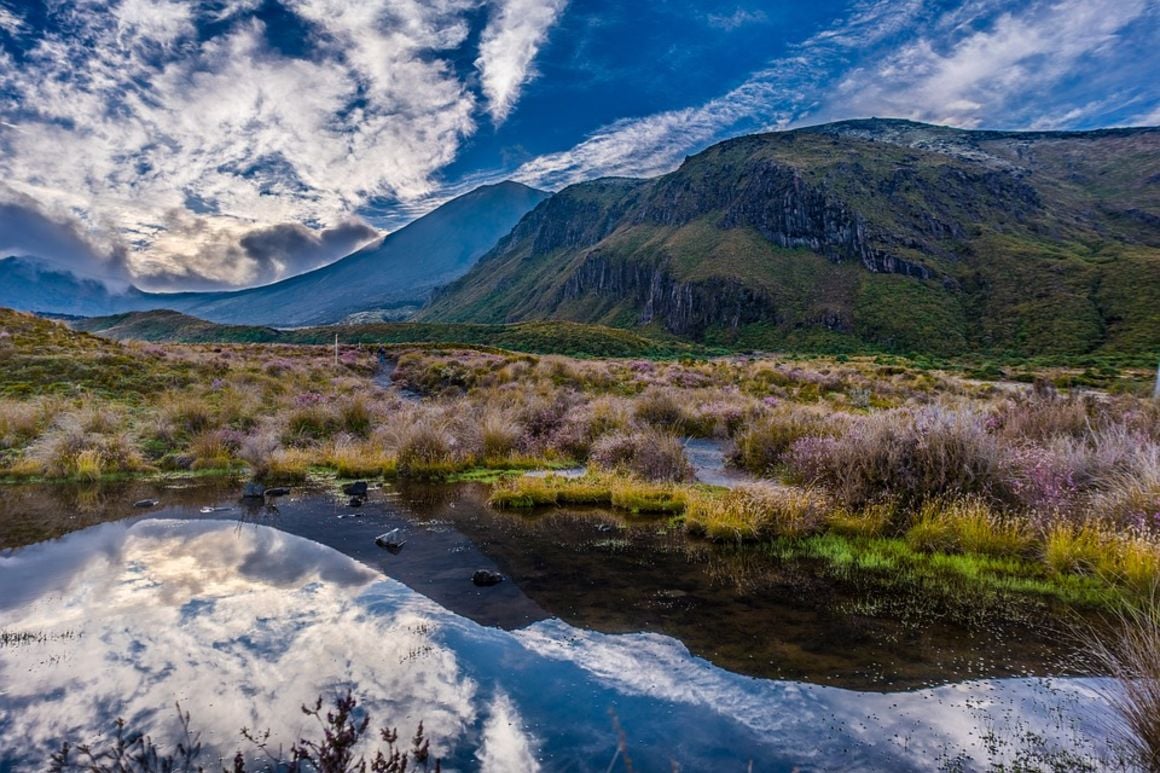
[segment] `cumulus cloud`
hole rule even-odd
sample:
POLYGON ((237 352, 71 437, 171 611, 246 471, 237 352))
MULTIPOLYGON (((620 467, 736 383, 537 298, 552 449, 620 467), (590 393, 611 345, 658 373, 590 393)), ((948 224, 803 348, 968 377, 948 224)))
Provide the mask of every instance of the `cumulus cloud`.
POLYGON ((479 71, 484 95, 488 98, 488 110, 494 122, 499 125, 507 118, 517 99, 521 88, 533 73, 530 68, 534 57, 546 38, 548 32, 564 9, 567 0, 494 0, 490 5, 490 17, 482 36, 480 54, 475 63, 479 71))
POLYGON ((141 285, 147 289, 164 290, 179 288, 191 290, 215 290, 265 284, 328 264, 351 253, 379 237, 380 233, 362 221, 354 219, 344 221, 333 227, 315 231, 297 223, 282 223, 255 228, 197 215, 185 209, 173 209, 163 215, 152 241, 153 248, 166 256, 166 260, 152 263, 147 258, 140 258, 141 285))
MULTIPOLYGON (((260 2, 190 3, 179 0, 86 0, 48 6, 48 25, 35 31, 29 51, 0 51, 0 179, 45 210, 70 212, 97 252, 126 254, 130 270, 141 279, 189 276, 217 286, 265 281, 313 264, 341 239, 323 235, 327 226, 343 222, 372 197, 406 203, 428 198, 437 186, 436 173, 454 159, 462 142, 477 130, 478 92, 451 62, 469 42, 469 19, 479 0, 367 0, 358 4, 333 0, 285 0, 306 50, 291 51, 257 11, 260 2), (298 249, 271 252, 256 235, 247 246, 240 241, 247 233, 288 223, 302 223, 323 241, 321 248, 297 230, 298 249)), ((500 6, 492 20, 480 58, 494 109, 505 115, 514 105, 538 48, 563 4, 553 2, 546 13, 533 3, 500 6)), ((24 23, 9 13, 0 22, 7 29, 24 23)))

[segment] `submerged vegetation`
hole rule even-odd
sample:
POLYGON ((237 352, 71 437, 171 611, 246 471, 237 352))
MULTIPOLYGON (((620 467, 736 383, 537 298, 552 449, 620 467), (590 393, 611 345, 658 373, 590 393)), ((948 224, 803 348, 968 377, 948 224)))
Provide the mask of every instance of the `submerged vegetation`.
POLYGON ((886 539, 913 556, 971 556, 992 567, 1008 561, 1011 578, 1066 585, 1073 577, 1092 578, 1122 589, 1143 589, 1160 576, 1160 404, 1144 396, 1145 373, 1120 372, 1117 393, 1057 389, 1076 374, 1064 368, 1042 369, 1033 384, 980 380, 980 375, 897 358, 841 356, 794 360, 771 356, 668 360, 624 359, 591 360, 439 346, 167 345, 111 342, 26 315, 0 311, 0 478, 95 480, 116 475, 183 473, 248 475, 269 482, 294 482, 322 473, 346 478, 497 479, 491 499, 496 506, 599 505, 675 517, 691 536, 729 543, 841 538, 861 561, 879 560, 886 539), (728 492, 695 483, 684 446, 690 438, 712 438, 725 447, 731 464, 749 473, 754 481, 728 492), (519 477, 523 470, 586 465, 584 477, 519 477))

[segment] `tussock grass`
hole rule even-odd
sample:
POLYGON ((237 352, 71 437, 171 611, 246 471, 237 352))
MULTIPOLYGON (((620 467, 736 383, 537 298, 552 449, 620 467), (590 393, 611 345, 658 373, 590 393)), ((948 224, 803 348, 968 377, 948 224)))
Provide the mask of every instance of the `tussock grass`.
POLYGON ((613 507, 636 514, 673 514, 682 512, 686 508, 687 494, 683 487, 651 483, 636 479, 616 476, 590 475, 578 479, 554 475, 543 477, 521 477, 504 481, 494 487, 489 501, 495 507, 524 508, 561 505, 585 505, 613 507))
POLYGON ((1049 569, 1058 574, 1076 573, 1085 574, 1094 573, 1106 560, 1104 535, 1094 526, 1087 524, 1078 525, 1070 522, 1057 522, 1050 527, 1045 537, 1043 548, 1044 560, 1049 569))
POLYGON ((334 470, 340 478, 375 478, 396 472, 396 462, 395 458, 373 443, 362 441, 357 442, 338 442, 328 447, 323 455, 322 464, 334 470))
POLYGON ((1117 687, 1104 690, 1104 698, 1121 718, 1120 739, 1142 771, 1160 770, 1160 601, 1154 584, 1150 593, 1138 601, 1124 606, 1113 621, 1111 636, 1104 630, 1087 629, 1082 635, 1088 653, 1098 668, 1114 678, 1117 687))
POLYGON ((691 479, 693 471, 687 459, 682 441, 673 435, 650 428, 633 432, 619 432, 603 436, 592 447, 590 461, 597 467, 604 470, 623 472, 645 480, 663 482, 678 482, 691 479))
POLYGON ((746 542, 781 537, 800 537, 821 531, 824 527, 826 515, 832 506, 828 498, 816 491, 765 484, 753 484, 722 492, 695 492, 690 496, 685 514, 685 528, 688 533, 718 541, 746 542))
POLYGON ((912 549, 922 552, 969 553, 996 556, 1027 556, 1033 551, 1035 542, 1029 527, 1016 519, 998 514, 983 499, 969 498, 946 503, 934 500, 924 503, 915 521, 905 533, 905 540, 912 549))

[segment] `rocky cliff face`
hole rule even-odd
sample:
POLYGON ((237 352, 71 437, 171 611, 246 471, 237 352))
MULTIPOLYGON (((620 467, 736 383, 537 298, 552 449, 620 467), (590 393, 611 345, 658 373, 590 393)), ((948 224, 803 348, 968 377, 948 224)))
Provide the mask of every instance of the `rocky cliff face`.
MULTIPOLYGON (((605 179, 569 187, 536 208, 465 277, 440 291, 420 319, 499 322, 551 318, 639 325, 656 324, 677 335, 699 337, 711 330, 741 332, 756 325, 790 335, 805 328, 833 332, 891 347, 919 347, 930 338, 1032 349, 1024 318, 1032 305, 1048 330, 1052 319, 1093 321, 1065 345, 1071 350, 1095 348, 1125 311, 1111 311, 1109 304, 1133 306, 1140 294, 1106 291, 1105 273, 1122 260, 1114 282, 1160 279, 1160 256, 1155 249, 1160 200, 1146 180, 1160 150, 1160 132, 1144 129, 1069 135, 971 132, 893 121, 866 121, 730 140, 687 160, 678 171, 650 180, 605 179), (1081 254, 1094 243, 1108 260, 1100 264, 1081 254)), ((1160 338, 1156 333, 1132 333, 1136 340, 1160 338)))
POLYGON ((695 338, 701 336, 708 327, 719 326, 734 330, 744 324, 776 321, 776 307, 771 297, 734 280, 716 279, 698 282, 681 282, 661 266, 612 258, 594 251, 569 276, 559 291, 556 303, 581 299, 588 295, 598 295, 615 302, 628 301, 640 309, 638 322, 643 325, 656 321, 673 334, 695 338))

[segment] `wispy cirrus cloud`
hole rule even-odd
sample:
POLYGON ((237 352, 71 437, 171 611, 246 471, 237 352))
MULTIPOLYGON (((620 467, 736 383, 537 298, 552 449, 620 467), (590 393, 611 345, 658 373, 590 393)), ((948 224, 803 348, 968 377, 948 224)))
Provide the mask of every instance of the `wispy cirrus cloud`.
POLYGON ((576 146, 528 161, 514 175, 528 184, 556 187, 603 175, 652 175, 673 169, 685 155, 736 133, 784 128, 804 123, 875 115, 908 118, 969 128, 983 125, 1004 128, 1074 128, 1095 117, 1106 117, 1136 106, 1133 115, 1153 123, 1158 97, 1138 74, 1141 69, 1160 73, 1160 56, 1148 42, 1155 35, 1159 10, 1143 0, 1127 0, 1112 7, 1098 0, 1010 4, 1001 0, 975 0, 939 12, 916 0, 874 0, 855 5, 847 16, 805 40, 725 94, 698 106, 619 121, 596 130, 576 146))
POLYGON ((479 56, 475 62, 480 74, 483 92, 488 101, 488 111, 496 124, 502 123, 507 117, 519 96, 519 91, 533 73, 531 65, 549 30, 555 23, 567 4, 567 0, 494 0, 490 4, 490 17, 482 36, 479 56))
POLYGON ((1045 103, 1073 100, 1059 98, 1069 91, 1068 79, 1098 81, 1109 64, 1114 72, 1117 59, 1126 53, 1121 36, 1133 22, 1143 22, 1149 6, 1144 0, 1125 0, 1112 4, 1082 0, 1069 0, 1050 4, 1033 4, 1021 12, 1003 11, 989 24, 962 24, 946 32, 938 28, 922 32, 889 55, 872 63, 861 64, 843 76, 828 99, 828 111, 859 115, 884 114, 969 128, 996 122, 1039 128, 1066 126, 1108 104, 1103 99, 1092 103, 1086 111, 1083 107, 1056 108, 1054 120, 1037 120, 1044 112, 1045 103))

